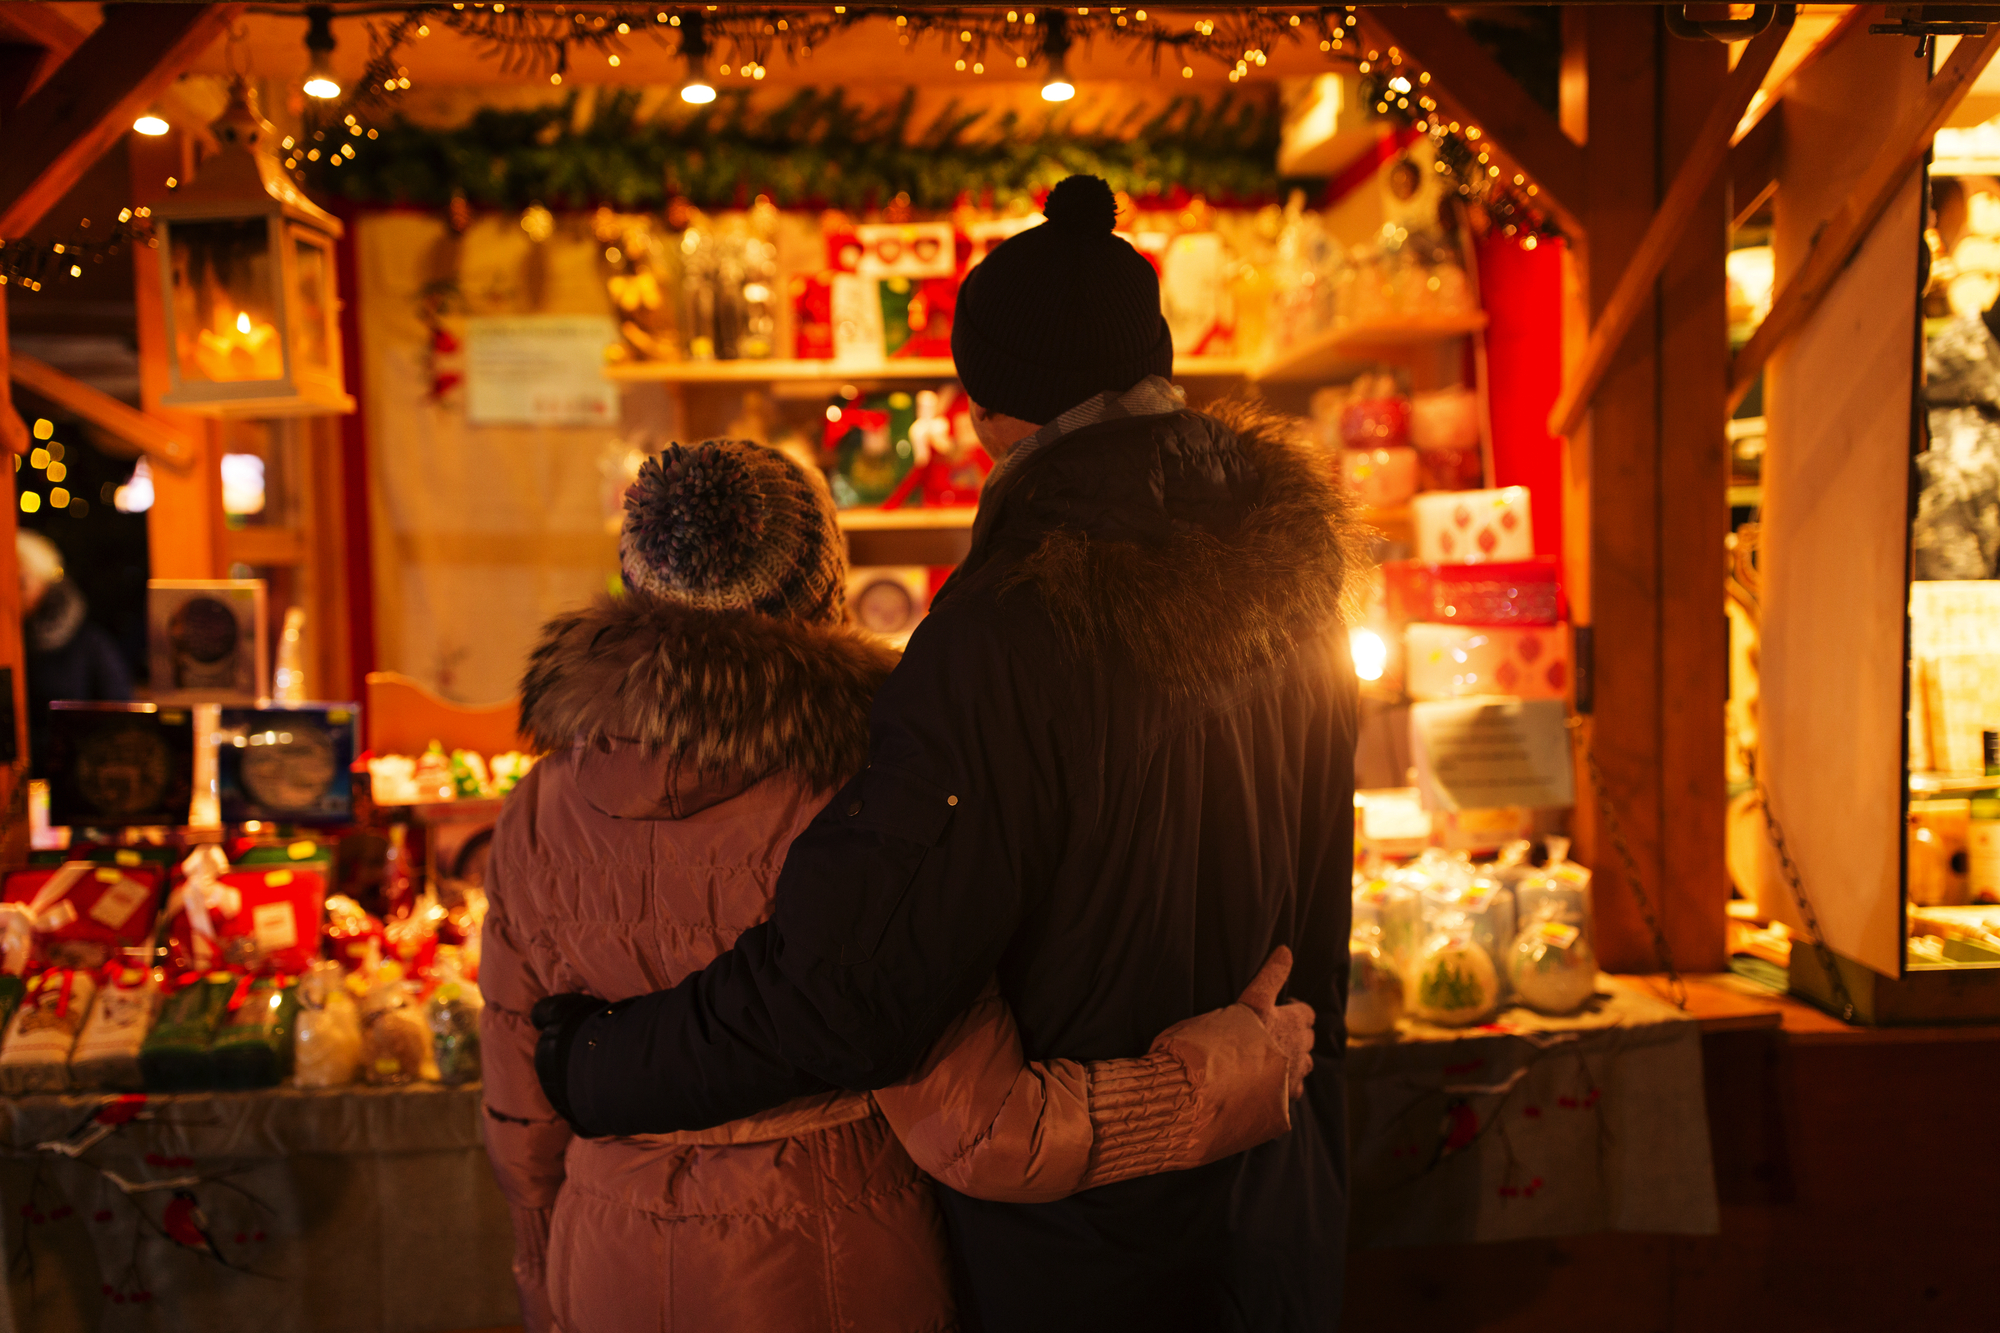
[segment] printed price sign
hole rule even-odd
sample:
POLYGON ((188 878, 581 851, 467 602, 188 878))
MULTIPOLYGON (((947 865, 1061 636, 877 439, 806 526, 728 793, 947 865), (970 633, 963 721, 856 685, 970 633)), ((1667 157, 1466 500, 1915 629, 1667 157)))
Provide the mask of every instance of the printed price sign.
POLYGON ((1412 751, 1423 799, 1431 808, 1451 811, 1503 807, 1552 808, 1574 804, 1574 775, 1565 723, 1565 704, 1560 700, 1526 700, 1500 696, 1476 696, 1455 700, 1415 703, 1411 708, 1412 751))
POLYGON ((617 387, 603 379, 603 348, 617 340, 617 330, 610 320, 597 316, 533 315, 468 318, 466 415, 473 425, 615 426, 620 412, 617 387))

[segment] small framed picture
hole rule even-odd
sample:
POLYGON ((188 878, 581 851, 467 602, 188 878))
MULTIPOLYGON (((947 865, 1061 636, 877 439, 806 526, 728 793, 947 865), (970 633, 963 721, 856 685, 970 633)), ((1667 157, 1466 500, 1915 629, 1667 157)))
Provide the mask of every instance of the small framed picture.
POLYGON ((352 765, 358 752, 360 707, 352 703, 317 703, 278 707, 221 709, 216 734, 218 791, 221 817, 226 824, 250 820, 326 825, 348 823, 353 817, 352 765))
POLYGON ((150 580, 148 627, 152 696, 159 701, 254 704, 270 695, 266 584, 261 580, 150 580))
POLYGON ((106 827, 165 825, 179 827, 188 824, 194 781, 194 724, 192 707, 153 703, 99 703, 58 701, 51 704, 48 722, 49 747, 50 821, 52 825, 106 827))

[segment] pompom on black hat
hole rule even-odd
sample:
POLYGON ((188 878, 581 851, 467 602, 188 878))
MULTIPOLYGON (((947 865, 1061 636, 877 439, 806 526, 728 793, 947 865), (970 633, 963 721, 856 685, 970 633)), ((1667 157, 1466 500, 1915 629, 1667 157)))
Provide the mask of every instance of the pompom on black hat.
POLYGON ((1051 189, 1043 208, 1047 221, 1002 242, 965 278, 954 313, 952 349, 960 379, 972 401, 989 410, 1041 425, 1101 391, 1123 392, 1150 375, 1172 375, 1172 338, 1162 313, 1158 278, 1151 264, 1115 232, 1117 208, 1114 193, 1101 178, 1073 174, 1051 189))
POLYGON ((692 446, 673 445, 644 461, 626 496, 620 543, 621 568, 628 586, 708 610, 738 609, 808 621, 839 620, 844 606, 845 559, 832 498, 823 481, 779 452, 749 441, 711 440, 692 446))

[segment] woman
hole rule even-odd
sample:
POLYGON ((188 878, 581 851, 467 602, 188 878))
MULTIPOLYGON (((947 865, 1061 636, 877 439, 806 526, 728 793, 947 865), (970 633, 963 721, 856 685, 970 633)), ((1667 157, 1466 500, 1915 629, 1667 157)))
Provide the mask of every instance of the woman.
POLYGON ((517 1279, 528 1328, 614 1333, 621 1329, 944 1330, 955 1326, 944 1240, 922 1169, 971 1195, 1032 1203, 1142 1174, 1194 1167, 1281 1134, 1310 1060, 1312 1010, 1274 1002, 1290 960, 1281 949, 1238 1004, 1174 1026, 1137 1060, 1025 1062, 1010 1012, 990 987, 903 1084, 871 1094, 832 1091, 706 1131, 625 1139, 577 1140, 537 1086, 530 1009, 545 996, 579 991, 614 1000, 671 986, 704 966, 765 915, 787 846, 866 756, 868 704, 895 655, 842 623, 844 548, 825 483, 777 452, 746 443, 713 441, 648 459, 629 495, 620 553, 628 593, 549 624, 523 681, 522 733, 549 756, 513 794, 495 835, 482 961, 488 1150, 515 1214, 517 1279))

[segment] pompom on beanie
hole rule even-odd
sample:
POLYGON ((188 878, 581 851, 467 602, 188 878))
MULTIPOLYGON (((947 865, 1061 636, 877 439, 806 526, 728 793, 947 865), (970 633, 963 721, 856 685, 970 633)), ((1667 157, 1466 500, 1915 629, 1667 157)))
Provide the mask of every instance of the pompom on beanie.
POLYGON ((1125 391, 1149 375, 1172 375, 1172 338, 1162 313, 1159 282, 1151 263, 1115 234, 1116 198, 1100 177, 1074 175, 1057 184, 1043 205, 1047 221, 1003 241, 967 276, 957 300, 952 333, 952 353, 965 392, 980 407, 1041 425, 1098 393, 1125 391))
POLYGON ((619 547, 621 567, 627 586, 706 610, 742 610, 810 622, 838 622, 844 611, 846 558, 833 502, 824 482, 778 451, 748 441, 710 440, 687 448, 677 444, 644 461, 627 494, 619 547))

